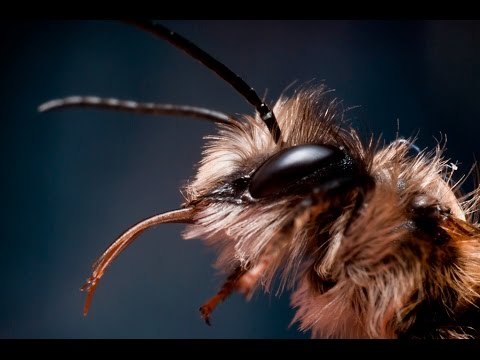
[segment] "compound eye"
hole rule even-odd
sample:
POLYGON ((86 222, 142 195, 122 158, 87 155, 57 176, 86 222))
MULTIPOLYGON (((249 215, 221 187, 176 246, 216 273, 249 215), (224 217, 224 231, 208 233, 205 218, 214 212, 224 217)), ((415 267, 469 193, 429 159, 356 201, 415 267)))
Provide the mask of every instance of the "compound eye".
POLYGON ((282 150, 267 160, 253 173, 249 186, 249 192, 252 197, 257 199, 266 197, 280 193, 320 170, 324 170, 333 166, 341 162, 345 155, 342 150, 332 145, 328 145, 306 144, 307 145, 300 145, 282 150))

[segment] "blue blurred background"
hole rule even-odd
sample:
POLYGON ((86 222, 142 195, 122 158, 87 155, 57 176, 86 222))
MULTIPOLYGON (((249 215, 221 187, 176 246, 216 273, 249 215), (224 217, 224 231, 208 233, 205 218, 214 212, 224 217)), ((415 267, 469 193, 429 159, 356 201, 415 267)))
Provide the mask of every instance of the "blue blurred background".
MULTIPOLYGON (((289 294, 256 294, 249 303, 236 293, 214 311, 211 328, 201 321, 197 307, 216 292, 223 279, 211 266, 215 254, 199 241, 181 241, 182 225, 164 225, 149 231, 122 254, 106 274, 97 291, 88 318, 81 315, 85 295, 78 290, 90 273, 91 262, 127 227, 148 216, 177 208, 183 200, 177 188, 194 173, 192 168, 199 161, 204 136, 215 130, 212 124, 191 119, 142 116, 97 110, 72 109, 39 115, 35 108, 46 100, 67 95, 84 94, 203 106, 230 113, 254 112, 251 107, 224 82, 178 50, 133 27, 111 21, 32 21, 0 23, 0 89, 2 192, 0 252, 1 295, 0 300, 0 338, 300 338, 309 336, 288 325, 294 312, 289 308, 289 294)), ((274 101, 291 81, 324 80, 348 106, 361 105, 348 113, 354 123, 383 135, 388 142, 394 138, 399 120, 401 135, 408 136, 420 129, 418 146, 433 147, 442 132, 448 136, 447 155, 459 163, 460 172, 468 172, 478 151, 480 70, 480 21, 170 21, 163 23, 194 41, 241 75, 263 95, 274 101)))

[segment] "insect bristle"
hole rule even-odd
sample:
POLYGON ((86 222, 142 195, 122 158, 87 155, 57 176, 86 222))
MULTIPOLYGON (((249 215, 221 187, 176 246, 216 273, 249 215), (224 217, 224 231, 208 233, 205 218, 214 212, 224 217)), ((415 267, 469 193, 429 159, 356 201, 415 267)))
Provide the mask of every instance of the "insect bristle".
POLYGON ((277 294, 288 288, 292 291, 292 305, 296 311, 293 321, 301 331, 310 331, 313 337, 340 338, 459 338, 478 337, 480 333, 480 228, 478 222, 480 188, 463 195, 459 188, 468 176, 457 176, 458 166, 445 156, 445 142, 440 141, 433 150, 420 149, 415 144, 417 135, 406 139, 399 136, 389 145, 369 133, 365 138, 345 117, 347 109, 325 84, 300 86, 290 95, 283 94, 270 109, 248 84, 223 64, 185 38, 157 23, 137 20, 131 23, 171 43, 216 73, 253 106, 256 113, 233 116, 207 109, 180 105, 144 103, 107 98, 75 96, 50 101, 40 106, 39 112, 75 106, 100 108, 160 115, 169 114, 202 118, 216 123, 218 132, 209 136, 194 176, 181 190, 185 200, 180 209, 151 217, 128 229, 107 249, 94 265, 94 270, 83 290, 88 291, 84 311, 86 315, 98 283, 113 260, 142 232, 155 225, 174 222, 188 224, 183 234, 184 239, 200 238, 217 250, 216 268, 227 274, 224 284, 200 309, 204 321, 210 325, 213 310, 235 290, 250 298, 258 288, 268 292, 276 285, 277 294))

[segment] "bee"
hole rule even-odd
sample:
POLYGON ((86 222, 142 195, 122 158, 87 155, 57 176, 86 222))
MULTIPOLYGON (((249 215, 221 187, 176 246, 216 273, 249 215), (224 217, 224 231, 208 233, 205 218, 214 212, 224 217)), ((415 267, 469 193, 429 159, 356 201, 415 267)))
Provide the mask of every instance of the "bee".
POLYGON ((41 112, 68 107, 91 107, 160 115, 177 115, 201 118, 217 124, 217 133, 209 137, 195 176, 182 190, 185 200, 179 209, 153 216, 134 225, 121 235, 95 262, 92 274, 82 289, 87 292, 84 314, 88 312, 95 291, 106 270, 125 248, 147 229, 158 224, 185 223, 184 239, 200 238, 219 253, 214 266, 228 274, 218 292, 200 307, 200 314, 208 325, 215 307, 236 290, 249 298, 258 289, 270 290, 278 277, 278 290, 292 289, 291 303, 296 311, 291 323, 298 323, 301 331, 309 331, 314 338, 463 338, 480 337, 480 230, 477 213, 480 203, 480 188, 465 195, 459 189, 460 183, 453 180, 456 167, 444 158, 444 148, 440 145, 431 151, 421 150, 414 145, 415 139, 398 138, 386 146, 372 136, 366 139, 344 119, 344 109, 325 86, 302 85, 290 96, 282 95, 272 108, 246 82, 222 63, 182 36, 153 21, 135 20, 129 23, 167 41, 204 65, 233 87, 256 110, 254 115, 233 116, 200 107, 150 103, 86 96, 72 96, 47 102, 38 107, 41 112))

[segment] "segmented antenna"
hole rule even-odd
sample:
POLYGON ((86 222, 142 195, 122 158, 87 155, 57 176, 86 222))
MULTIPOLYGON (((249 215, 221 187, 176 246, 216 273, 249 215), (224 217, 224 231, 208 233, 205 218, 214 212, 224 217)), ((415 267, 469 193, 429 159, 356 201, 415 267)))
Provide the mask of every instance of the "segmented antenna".
POLYGON ((281 132, 275 116, 273 112, 259 97, 253 88, 246 83, 241 77, 236 74, 226 66, 207 53, 192 42, 162 25, 149 20, 125 20, 130 23, 159 37, 167 41, 176 47, 182 50, 195 59, 214 72, 228 83, 244 97, 249 103, 255 107, 264 123, 265 123, 275 142, 277 143, 281 137, 281 132))
POLYGON ((122 100, 114 98, 102 98, 94 96, 72 96, 64 98, 51 100, 42 104, 38 108, 38 112, 43 112, 61 108, 74 107, 85 107, 124 111, 136 113, 155 115, 173 115, 194 117, 211 121, 217 123, 232 124, 232 120, 225 114, 217 111, 204 108, 184 105, 163 104, 153 103, 140 103, 130 100, 122 100))

